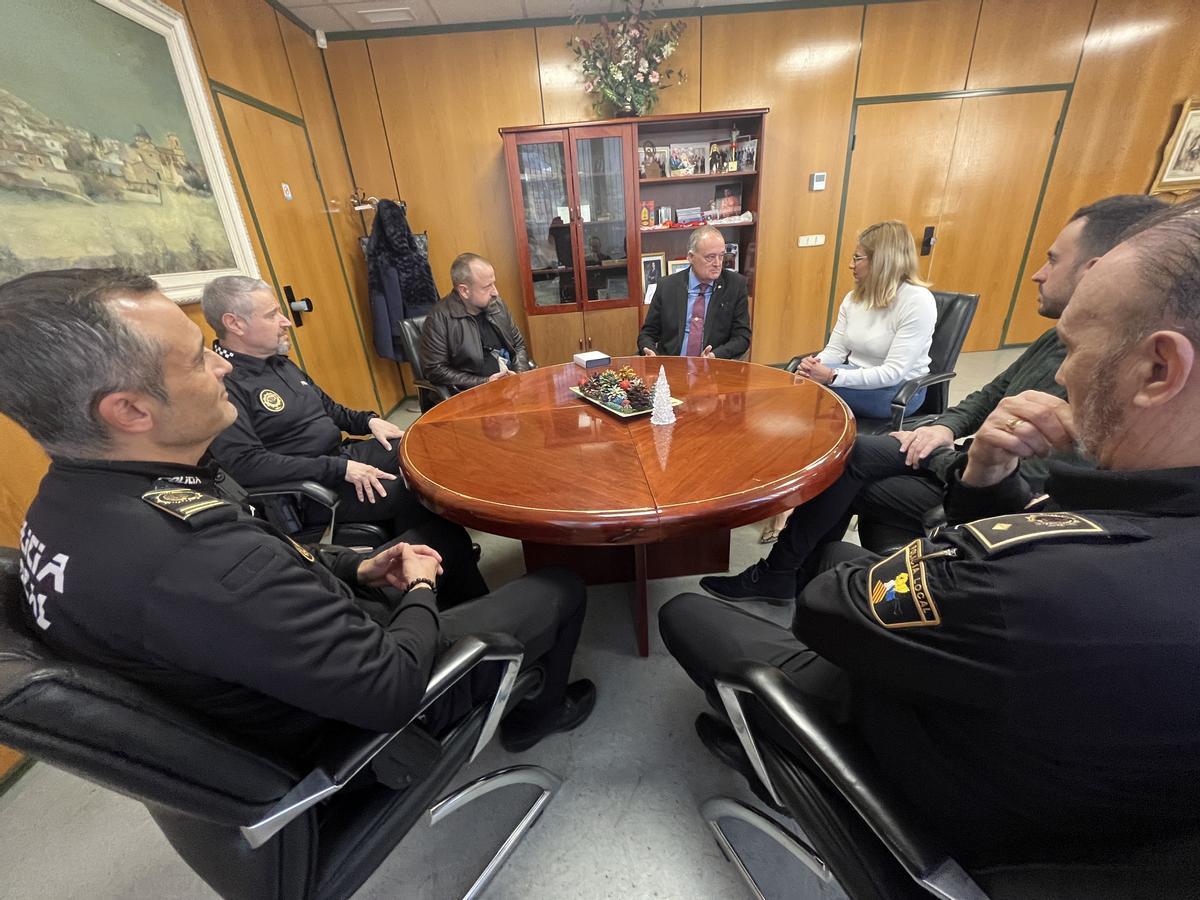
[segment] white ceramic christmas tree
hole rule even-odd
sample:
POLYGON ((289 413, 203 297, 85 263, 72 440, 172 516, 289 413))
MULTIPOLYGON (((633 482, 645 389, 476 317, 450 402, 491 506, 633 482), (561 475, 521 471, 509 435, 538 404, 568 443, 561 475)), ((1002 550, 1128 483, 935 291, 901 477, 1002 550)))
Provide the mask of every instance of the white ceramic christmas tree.
POLYGON ((655 383, 652 398, 652 408, 651 425, 669 425, 675 422, 676 418, 671 401, 670 390, 665 371, 665 366, 660 366, 660 371, 655 383))

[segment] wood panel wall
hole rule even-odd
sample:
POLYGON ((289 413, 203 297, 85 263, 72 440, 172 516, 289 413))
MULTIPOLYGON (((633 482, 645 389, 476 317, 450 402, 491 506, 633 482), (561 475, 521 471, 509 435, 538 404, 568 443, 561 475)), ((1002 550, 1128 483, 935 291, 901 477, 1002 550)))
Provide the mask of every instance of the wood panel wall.
POLYGON ((1148 190, 1161 162, 1162 151, 1175 126, 1183 101, 1200 93, 1200 12, 1190 0, 1098 0, 1086 41, 1068 113, 1035 231, 1020 290, 1013 308, 1005 342, 1015 344, 1031 342, 1050 324, 1036 314, 1036 290, 1027 278, 1040 266, 1046 251, 1074 210, 1103 197, 1120 193, 1139 193, 1148 190))

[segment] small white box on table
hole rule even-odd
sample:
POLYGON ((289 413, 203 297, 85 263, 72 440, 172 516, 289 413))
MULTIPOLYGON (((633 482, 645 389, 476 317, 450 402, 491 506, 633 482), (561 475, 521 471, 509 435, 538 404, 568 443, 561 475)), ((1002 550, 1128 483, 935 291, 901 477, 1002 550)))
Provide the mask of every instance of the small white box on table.
POLYGON ((584 369, 589 369, 606 367, 611 364, 611 357, 603 352, 594 350, 574 354, 574 363, 584 369))

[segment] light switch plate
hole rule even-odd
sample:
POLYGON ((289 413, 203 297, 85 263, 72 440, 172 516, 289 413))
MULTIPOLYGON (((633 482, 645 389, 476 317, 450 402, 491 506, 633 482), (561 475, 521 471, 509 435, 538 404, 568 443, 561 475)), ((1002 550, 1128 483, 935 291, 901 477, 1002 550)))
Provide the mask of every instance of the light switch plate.
POLYGON ((810 191, 824 191, 826 188, 826 179, 827 173, 823 172, 815 172, 810 174, 810 191))
POLYGON ((811 234, 809 235, 801 235, 798 239, 798 247, 812 247, 824 245, 826 239, 824 234, 811 234))

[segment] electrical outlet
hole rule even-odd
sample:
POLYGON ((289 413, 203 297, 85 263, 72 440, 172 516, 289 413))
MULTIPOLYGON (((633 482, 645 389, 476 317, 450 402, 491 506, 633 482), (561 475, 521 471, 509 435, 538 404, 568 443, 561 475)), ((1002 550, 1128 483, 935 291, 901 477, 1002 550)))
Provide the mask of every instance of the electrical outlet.
POLYGON ((826 239, 824 234, 811 234, 809 235, 801 235, 798 239, 798 247, 814 247, 823 245, 826 239))

